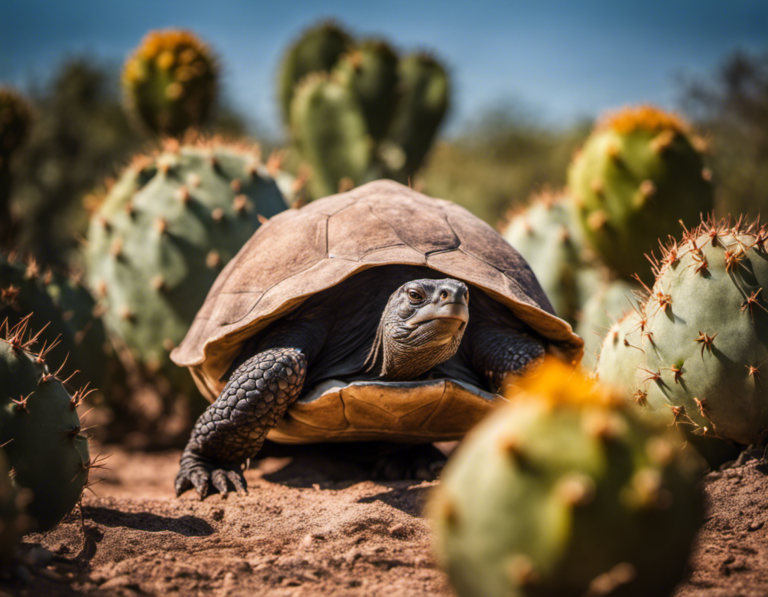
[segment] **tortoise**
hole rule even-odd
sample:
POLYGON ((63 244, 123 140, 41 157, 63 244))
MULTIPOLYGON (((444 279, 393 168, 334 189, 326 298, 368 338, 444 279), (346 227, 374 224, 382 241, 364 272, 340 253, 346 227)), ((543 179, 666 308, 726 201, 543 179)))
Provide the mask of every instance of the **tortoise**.
POLYGON ((247 491, 242 464, 257 454, 266 438, 283 443, 372 440, 425 443, 458 439, 500 400, 499 389, 538 364, 547 352, 575 365, 583 354, 583 341, 555 313, 527 263, 496 231, 464 209, 448 201, 434 199, 392 181, 378 181, 278 214, 265 223, 221 272, 182 343, 170 355, 177 365, 189 367, 200 390, 212 403, 197 421, 182 456, 175 485, 177 496, 194 487, 202 500, 209 492, 247 491))

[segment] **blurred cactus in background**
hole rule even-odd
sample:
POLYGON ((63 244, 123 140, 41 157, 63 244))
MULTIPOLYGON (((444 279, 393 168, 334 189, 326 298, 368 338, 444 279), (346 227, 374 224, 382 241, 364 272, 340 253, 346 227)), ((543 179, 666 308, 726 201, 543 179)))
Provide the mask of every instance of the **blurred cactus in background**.
POLYGON ((627 279, 647 271, 645 255, 658 247, 658 241, 676 232, 679 220, 694 226, 701 216, 713 208, 712 172, 704 165, 700 140, 680 117, 651 106, 643 105, 623 109, 603 116, 582 149, 575 157, 569 169, 569 192, 575 204, 579 222, 587 242, 615 273, 627 279))
POLYGON ((332 23, 322 23, 309 29, 289 48, 282 62, 279 85, 282 109, 299 162, 308 164, 312 172, 308 183, 310 195, 317 198, 379 178, 389 178, 407 183, 420 167, 448 110, 450 89, 447 73, 435 58, 419 53, 400 59, 394 49, 384 40, 366 39, 356 42, 340 27, 332 23))
POLYGON ((10 247, 12 242, 16 225, 16 218, 11 209, 11 189, 12 183, 11 160, 19 148, 27 139, 31 125, 31 110, 26 100, 15 91, 9 88, 0 87, 0 247, 10 247))
POLYGON ((218 68, 209 48, 190 31, 169 29, 149 32, 126 62, 122 76, 122 80, 126 103, 130 113, 153 133, 174 136, 181 135, 190 128, 199 128, 206 122, 217 95, 218 68))

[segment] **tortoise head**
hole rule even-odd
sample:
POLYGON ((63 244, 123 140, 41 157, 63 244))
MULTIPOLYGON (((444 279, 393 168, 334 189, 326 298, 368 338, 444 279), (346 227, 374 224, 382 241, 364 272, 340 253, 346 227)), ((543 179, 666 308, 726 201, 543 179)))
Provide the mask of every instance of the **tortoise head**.
POLYGON ((398 380, 414 379, 453 356, 457 351, 467 325, 469 314, 468 307, 469 293, 466 284, 454 279, 422 279, 408 282, 400 287, 390 296, 381 318, 375 339, 367 360, 372 368, 381 361, 381 377, 398 380))

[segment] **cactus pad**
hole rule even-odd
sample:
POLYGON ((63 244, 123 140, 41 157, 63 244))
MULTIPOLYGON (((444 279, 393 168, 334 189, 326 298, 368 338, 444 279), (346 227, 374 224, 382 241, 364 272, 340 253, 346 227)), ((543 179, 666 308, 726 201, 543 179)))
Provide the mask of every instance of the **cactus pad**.
POLYGON ((550 362, 510 405, 500 408, 471 432, 449 462, 428 508, 434 523, 436 552, 460 597, 582 596, 589 593, 644 597, 669 595, 682 575, 692 541, 703 517, 701 499, 687 468, 678 435, 663 432, 635 417, 623 399, 558 363, 550 362))
POLYGON ((699 141, 680 118, 649 106, 627 108, 602 119, 570 166, 568 184, 586 240, 606 263, 619 274, 629 280, 635 273, 648 271, 644 255, 657 247, 657 241, 677 232, 678 220, 694 226, 701 214, 709 212, 714 204, 710 170, 705 168, 701 153, 696 149, 699 141))

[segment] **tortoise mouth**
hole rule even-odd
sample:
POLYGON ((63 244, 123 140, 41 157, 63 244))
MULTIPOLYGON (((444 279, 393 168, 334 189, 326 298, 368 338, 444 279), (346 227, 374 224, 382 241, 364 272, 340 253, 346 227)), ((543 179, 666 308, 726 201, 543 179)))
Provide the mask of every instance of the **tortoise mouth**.
POLYGON ((440 305, 433 308, 424 308, 412 318, 408 320, 408 326, 415 326, 434 321, 449 320, 458 321, 466 325, 469 318, 469 312, 466 302, 453 302, 440 305))

